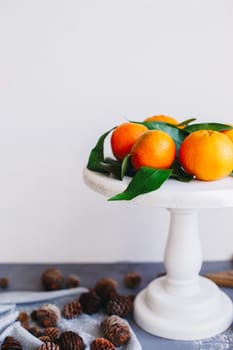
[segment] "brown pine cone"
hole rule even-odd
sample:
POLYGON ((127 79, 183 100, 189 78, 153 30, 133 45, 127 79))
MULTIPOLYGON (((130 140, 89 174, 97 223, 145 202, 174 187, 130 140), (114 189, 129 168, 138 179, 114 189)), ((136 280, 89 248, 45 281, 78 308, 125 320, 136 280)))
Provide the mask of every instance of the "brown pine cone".
POLYGON ((59 338, 60 332, 58 328, 56 327, 49 327, 45 329, 44 334, 44 335, 49 337, 50 339, 50 341, 55 341, 59 338))
POLYGON ((130 296, 119 295, 114 298, 109 300, 106 305, 106 310, 107 314, 112 315, 117 315, 121 317, 125 317, 131 313, 132 313, 133 309, 133 304, 132 300, 130 296))
POLYGON ((99 311, 101 306, 101 300, 97 293, 96 294, 95 290, 91 290, 88 292, 83 293, 80 295, 79 302, 81 303, 83 311, 88 314, 93 314, 99 311))
POLYGON ((43 272, 43 273, 41 277, 41 280, 45 290, 58 290, 64 288, 64 277, 62 273, 59 269, 55 268, 50 268, 43 272))
POLYGON ((31 334, 38 338, 43 335, 43 333, 41 329, 37 327, 30 327, 28 330, 31 334))
POLYGON ((105 303, 112 297, 117 295, 117 283, 114 279, 110 278, 103 278, 99 280, 98 280, 95 285, 94 288, 95 292, 98 294, 101 299, 102 302, 105 303))
POLYGON ((65 304, 62 312, 63 316, 67 319, 71 319, 77 317, 82 314, 82 307, 81 303, 77 300, 75 300, 70 302, 66 304, 65 304))
POLYGON ((104 338, 97 338, 93 340, 90 347, 90 350, 115 350, 115 346, 108 340, 104 338))
POLYGON ((60 350, 60 349, 59 345, 56 344, 52 342, 48 341, 47 341, 39 347, 38 350, 60 350))
POLYGON ((74 274, 71 274, 67 277, 66 282, 66 287, 69 288, 74 288, 79 287, 80 283, 80 280, 78 276, 74 274))
POLYGON ((116 347, 120 346, 126 343, 127 343, 130 338, 130 331, 129 327, 125 321, 118 316, 114 315, 113 315, 104 319, 101 324, 101 327, 104 337, 111 341, 116 347))
POLYGON ((46 304, 44 305, 43 305, 37 310, 36 315, 36 319, 39 324, 44 327, 51 327, 56 326, 58 322, 60 319, 60 311, 58 307, 56 305, 52 304, 46 304))
POLYGON ((4 350, 21 350, 23 349, 19 341, 17 341, 14 337, 10 336, 7 336, 4 340, 4 341, 1 346, 1 349, 4 350))
POLYGON ((50 336, 43 335, 38 338, 38 339, 45 343, 46 342, 51 342, 50 338, 48 337, 50 336))
POLYGON ((9 282, 8 278, 4 277, 0 278, 0 288, 4 288, 2 289, 8 288, 9 284, 9 282))
POLYGON ((37 321, 37 310, 33 310, 30 315, 30 316, 33 321, 37 321))
POLYGON ((85 345, 82 338, 77 333, 70 331, 66 331, 62 333, 59 338, 58 343, 61 349, 62 350, 84 350, 85 346, 85 345))
POLYGON ((18 316, 17 320, 20 321, 22 327, 26 329, 30 328, 29 327, 29 315, 25 312, 23 312, 21 311, 18 316))
POLYGON ((125 286, 131 289, 137 288, 140 284, 142 279, 140 274, 139 274, 136 272, 130 272, 125 275, 124 280, 125 286))

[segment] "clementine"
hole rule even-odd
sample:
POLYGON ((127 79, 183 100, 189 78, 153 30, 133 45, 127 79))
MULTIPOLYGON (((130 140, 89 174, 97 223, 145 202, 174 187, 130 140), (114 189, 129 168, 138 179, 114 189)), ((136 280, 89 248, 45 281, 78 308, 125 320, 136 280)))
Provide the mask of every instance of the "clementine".
POLYGON ((210 181, 219 179, 229 175, 233 169, 233 145, 229 138, 221 132, 208 130, 198 130, 186 137, 180 146, 179 155, 180 162, 186 172, 192 174, 199 180, 210 181))
POLYGON ((164 115, 154 115, 156 116, 149 117, 144 120, 144 122, 151 122, 153 121, 164 122, 176 125, 178 124, 178 121, 172 117, 164 115))
POLYGON ((120 160, 123 160, 125 156, 129 153, 133 145, 139 136, 143 133, 149 129, 145 126, 141 124, 127 122, 122 124, 115 128, 111 136, 111 145, 112 151, 115 157, 120 160))
POLYGON ((159 130, 149 130, 141 135, 135 143, 132 148, 130 152, 131 160, 133 167, 137 170, 144 166, 155 168, 169 168, 175 159, 176 153, 176 146, 174 140, 168 134, 163 131, 159 130))

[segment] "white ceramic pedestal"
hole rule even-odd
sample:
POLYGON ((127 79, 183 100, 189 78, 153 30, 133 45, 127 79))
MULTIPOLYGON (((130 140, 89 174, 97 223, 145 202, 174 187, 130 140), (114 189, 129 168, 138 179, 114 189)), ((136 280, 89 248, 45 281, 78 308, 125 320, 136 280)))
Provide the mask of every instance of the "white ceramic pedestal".
MULTIPOLYGON (((173 180, 169 180, 159 189, 153 192, 136 197, 133 201, 139 204, 165 208, 169 209, 171 218, 164 260, 166 271, 166 276, 155 279, 142 291, 138 295, 135 300, 134 315, 135 320, 140 327, 152 334, 167 338, 181 340, 196 340, 211 337, 224 331, 231 325, 233 318, 233 307, 232 302, 227 295, 220 290, 213 282, 198 275, 202 265, 202 257, 198 229, 198 210, 205 208, 233 207, 233 178, 228 177, 214 182, 207 182, 193 181, 189 183, 184 183, 173 180)), ((116 180, 105 175, 84 169, 84 181, 90 188, 106 197, 110 197, 124 190, 130 180, 126 178, 122 181, 116 180)))

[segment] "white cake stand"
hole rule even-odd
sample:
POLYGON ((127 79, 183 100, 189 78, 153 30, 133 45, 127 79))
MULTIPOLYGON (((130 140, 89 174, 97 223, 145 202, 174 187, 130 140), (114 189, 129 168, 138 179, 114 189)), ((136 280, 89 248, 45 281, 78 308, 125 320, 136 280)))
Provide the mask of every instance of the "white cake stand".
MULTIPOLYGON (((233 306, 229 297, 219 289, 215 283, 199 275, 202 264, 202 256, 198 230, 198 210, 205 208, 212 208, 233 207, 233 178, 228 177, 217 181, 211 182, 192 181, 188 183, 184 183, 173 180, 169 180, 159 189, 153 192, 136 197, 133 202, 140 204, 169 209, 171 218, 164 260, 166 271, 166 276, 155 279, 141 292, 137 296, 135 300, 134 315, 135 320, 140 327, 148 332, 165 338, 181 340, 196 340, 211 337, 224 331, 231 325, 233 318, 233 306)), ((84 169, 84 181, 91 189, 105 196, 110 197, 124 190, 130 180, 126 178, 121 182, 106 175, 84 169)))

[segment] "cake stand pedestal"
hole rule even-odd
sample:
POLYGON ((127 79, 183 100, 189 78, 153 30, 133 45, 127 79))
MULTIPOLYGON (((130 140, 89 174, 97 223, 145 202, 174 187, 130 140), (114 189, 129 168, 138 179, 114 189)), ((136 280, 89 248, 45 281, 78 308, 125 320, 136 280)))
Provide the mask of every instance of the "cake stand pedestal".
MULTIPOLYGON (((181 340, 196 340, 210 337, 221 333, 231 325, 233 318, 233 305, 229 297, 218 288, 216 284, 204 277, 199 276, 202 263, 202 256, 198 228, 198 211, 205 208, 214 208, 233 207, 233 179, 231 177, 212 182, 193 181, 189 183, 184 183, 173 180, 169 180, 159 189, 153 192, 136 197, 132 201, 138 204, 166 208, 170 211, 170 221, 169 232, 165 252, 164 263, 166 270, 166 275, 155 279, 143 290, 136 296, 134 307, 134 319, 139 326, 148 332, 165 338, 181 340)), ((84 181, 90 188, 106 197, 110 197, 124 190, 131 179, 126 178, 122 181, 116 180, 106 175, 84 169, 84 181)))

